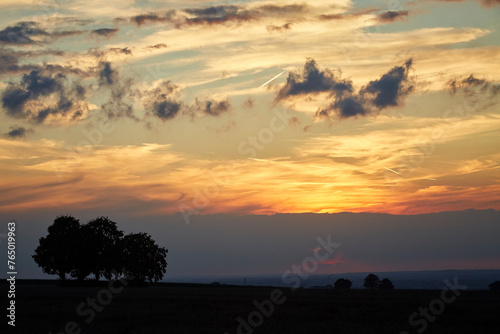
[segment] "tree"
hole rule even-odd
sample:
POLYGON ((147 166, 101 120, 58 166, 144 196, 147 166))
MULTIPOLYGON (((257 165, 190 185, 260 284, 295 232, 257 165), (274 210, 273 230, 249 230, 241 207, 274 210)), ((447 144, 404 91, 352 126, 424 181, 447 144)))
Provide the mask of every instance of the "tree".
POLYGON ((496 290, 500 290, 500 281, 496 281, 490 284, 489 285, 489 289, 492 291, 496 290))
POLYGON ((31 256, 37 264, 42 268, 43 272, 53 275, 58 275, 61 280, 66 280, 66 274, 71 273, 74 269, 75 263, 78 256, 78 249, 74 248, 74 240, 77 240, 81 228, 79 220, 69 215, 63 215, 55 218, 54 223, 47 228, 48 235, 39 239, 39 245, 35 250, 35 254, 31 256))
POLYGON ((339 278, 334 284, 334 289, 341 290, 346 290, 351 288, 352 284, 352 283, 350 280, 342 278, 339 278))
POLYGON ((380 281, 378 288, 381 289, 394 289, 394 286, 391 280, 387 278, 385 278, 380 281))
POLYGON ((78 270, 84 275, 92 272, 97 281, 102 276, 109 280, 112 276, 114 270, 118 271, 123 265, 123 260, 121 248, 121 239, 124 235, 123 231, 118 230, 116 223, 112 221, 107 217, 99 217, 90 221, 81 227, 81 239, 86 247, 82 249, 82 255, 79 257, 78 270))
POLYGON ((124 236, 122 243, 122 247, 125 270, 128 275, 135 277, 135 280, 143 282, 147 280, 150 282, 157 281, 163 278, 167 265, 166 258, 168 250, 158 246, 151 236, 145 233, 132 233, 124 236))
POLYGON ((377 275, 373 274, 369 274, 364 280, 364 287, 368 289, 375 289, 378 287, 379 283, 379 278, 377 275))

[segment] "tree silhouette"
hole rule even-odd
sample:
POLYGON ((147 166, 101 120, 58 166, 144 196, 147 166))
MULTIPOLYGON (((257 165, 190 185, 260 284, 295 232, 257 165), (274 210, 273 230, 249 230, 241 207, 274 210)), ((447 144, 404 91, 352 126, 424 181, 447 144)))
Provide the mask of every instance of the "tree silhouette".
POLYGON ((378 287, 379 283, 379 278, 377 275, 373 274, 369 274, 364 280, 364 287, 368 289, 375 289, 378 287))
POLYGON ((155 282, 162 278, 165 273, 167 266, 166 258, 168 250, 165 248, 158 246, 148 233, 132 233, 126 235, 123 239, 122 243, 123 251, 123 255, 125 263, 125 269, 128 275, 134 276, 136 280, 143 282, 147 280, 151 282, 155 282))
POLYGON ((112 271, 117 268, 121 268, 121 259, 120 240, 124 235, 123 231, 118 230, 116 223, 105 217, 99 217, 90 221, 86 224, 82 226, 82 238, 85 243, 85 253, 80 258, 79 268, 83 269, 84 274, 88 269, 92 273, 97 281, 102 276, 109 280, 112 276, 112 271))
POLYGON ((57 216, 52 225, 48 227, 48 235, 39 239, 40 244, 35 250, 35 254, 32 256, 34 260, 42 269, 46 274, 58 275, 61 280, 66 280, 66 274, 70 273, 75 269, 74 266, 77 260, 79 249, 74 248, 74 240, 78 240, 80 229, 80 225, 79 220, 69 215, 57 216))
POLYGON ((490 284, 489 285, 489 289, 493 291, 494 290, 500 290, 500 281, 496 281, 490 284))
POLYGON ((151 237, 151 236, 145 233, 133 233, 125 236, 122 241, 122 246, 125 270, 127 274, 135 277, 135 280, 155 282, 162 278, 166 270, 167 263, 165 259, 168 251, 166 248, 159 247, 151 237))
POLYGON ((391 280, 387 278, 385 278, 380 281, 378 288, 381 289, 394 289, 394 286, 391 280))
POLYGON ((45 273, 53 275, 58 275, 61 280, 65 280, 67 273, 78 280, 83 280, 92 273, 97 281, 101 276, 109 280, 114 275, 127 274, 135 276, 135 280, 143 282, 147 280, 151 282, 161 279, 164 275, 167 264, 166 259, 167 249, 158 246, 151 236, 145 233, 130 234, 124 237, 124 232, 118 229, 116 223, 105 217, 98 217, 83 225, 74 217, 67 215, 57 217, 52 225, 48 227, 48 236, 40 238, 40 245, 35 249, 35 253, 32 257, 45 273), (126 268, 124 272, 119 268, 126 268))
POLYGON ((339 278, 334 284, 334 289, 341 290, 346 290, 351 288, 352 284, 352 283, 350 280, 342 278, 339 278))

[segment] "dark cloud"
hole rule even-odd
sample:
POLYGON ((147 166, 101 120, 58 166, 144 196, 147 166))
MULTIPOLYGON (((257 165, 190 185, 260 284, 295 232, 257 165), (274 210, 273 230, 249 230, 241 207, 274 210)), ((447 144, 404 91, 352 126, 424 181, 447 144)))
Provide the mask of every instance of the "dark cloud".
MULTIPOLYGON (((158 23, 168 22, 172 22, 175 15, 177 11, 172 10, 162 13, 154 13, 142 14, 134 16, 129 18, 129 22, 138 25, 136 26, 141 26, 145 24, 158 23)), ((126 22, 127 20, 123 18, 117 18, 114 22, 126 22)))
POLYGON ((348 80, 342 79, 331 70, 329 68, 322 71, 318 69, 316 62, 312 59, 308 59, 303 69, 302 73, 290 72, 285 84, 278 93, 277 100, 285 99, 291 96, 306 94, 311 94, 323 92, 328 92, 337 94, 341 94, 345 91, 352 91, 352 82, 348 80))
POLYGON ((412 59, 408 59, 402 66, 397 66, 393 68, 379 79, 369 82, 361 91, 362 94, 374 94, 373 104, 380 109, 390 106, 397 106, 400 98, 405 96, 413 90, 413 86, 408 83, 408 74, 413 62, 412 59))
POLYGON ((363 116, 371 112, 367 109, 366 109, 360 97, 356 95, 351 96, 343 97, 336 98, 334 102, 327 108, 320 110, 315 115, 320 118, 329 118, 333 117, 344 118, 348 118, 358 116, 363 116))
POLYGON ((128 78, 118 82, 111 87, 110 99, 101 106, 102 115, 109 120, 113 120, 123 118, 129 118, 139 122, 138 117, 134 114, 134 110, 133 106, 135 97, 141 94, 133 88, 134 82, 132 79, 128 78))
POLYGON ((56 39, 73 36, 80 35, 87 32, 86 30, 64 30, 60 31, 55 31, 51 33, 51 37, 54 39, 56 39))
POLYGON ((257 13, 234 6, 220 6, 214 9, 208 8, 198 10, 199 14, 193 17, 189 16, 179 16, 176 20, 174 26, 177 28, 182 28, 188 26, 202 26, 223 25, 229 23, 235 23, 237 24, 256 20, 259 18, 257 13), (205 12, 209 14, 202 14, 205 12))
POLYGON ((158 44, 147 46, 146 48, 150 49, 154 49, 167 48, 168 46, 167 44, 163 43, 158 43, 158 44))
POLYGON ((214 100, 205 101, 201 101, 197 99, 196 100, 196 110, 204 114, 212 116, 218 116, 229 111, 231 109, 231 105, 229 100, 213 101, 214 100))
POLYGON ((112 52, 120 54, 120 53, 123 54, 128 55, 132 55, 132 51, 127 47, 123 48, 110 48, 109 51, 112 52))
POLYGON ((321 20, 327 21, 334 20, 345 20, 354 19, 367 14, 373 13, 376 10, 372 9, 366 9, 351 13, 331 14, 322 14, 317 17, 321 20))
POLYGON ((141 95, 139 90, 135 89, 135 81, 131 78, 121 78, 118 69, 114 68, 110 62, 103 61, 99 63, 97 70, 99 77, 99 86, 110 91, 110 95, 109 100, 101 105, 101 116, 102 116, 109 120, 123 118, 129 118, 139 122, 138 118, 134 113, 134 109, 133 107, 136 97, 141 95))
POLYGON ((385 23, 390 22, 394 22, 394 21, 403 19, 408 17, 409 12, 406 10, 401 10, 399 11, 389 11, 382 13, 377 16, 379 21, 385 23))
POLYGON ((201 8, 185 9, 184 11, 189 14, 196 15, 194 16, 214 17, 232 15, 237 14, 241 9, 240 7, 232 5, 220 5, 216 6, 201 8))
POLYGON ((472 73, 469 77, 461 79, 456 78, 449 81, 448 80, 447 87, 453 95, 460 90, 464 91, 466 95, 471 95, 475 93, 489 93, 492 95, 496 95, 500 93, 500 85, 495 83, 490 82, 484 79, 479 79, 475 77, 472 73))
POLYGON ((35 131, 31 129, 27 129, 23 127, 17 126, 12 126, 8 129, 11 129, 5 135, 6 138, 15 139, 25 138, 26 137, 28 133, 32 133, 35 131))
POLYGON ((14 51, 8 52, 3 51, 5 50, 0 50, 0 74, 2 73, 13 72, 18 70, 19 68, 18 63, 19 55, 15 52, 14 51))
POLYGON ((306 13, 308 10, 308 6, 305 4, 293 4, 289 5, 264 5, 259 7, 258 10, 260 13, 269 15, 280 15, 295 14, 306 13))
POLYGON ((45 44, 50 43, 60 38, 82 34, 86 32, 85 30, 59 30, 48 32, 38 27, 37 23, 29 21, 27 22, 20 22, 13 26, 10 26, 0 31, 0 44, 9 45, 30 45, 39 43, 43 43, 45 44))
POLYGON ((49 56, 63 56, 66 54, 62 51, 52 50, 17 51, 7 48, 0 48, 0 76, 5 74, 26 73, 33 71, 40 71, 56 73, 72 74, 84 77, 93 75, 86 70, 84 71, 69 65, 49 64, 31 64, 27 63, 30 58, 49 56), (25 64, 19 64, 23 60, 25 64))
POLYGON ((136 15, 129 18, 116 18, 114 22, 119 23, 129 22, 140 26, 145 24, 162 23, 167 23, 178 29, 191 26, 209 26, 230 24, 231 23, 236 24, 258 20, 264 17, 276 16, 282 17, 308 12, 308 6, 304 4, 293 4, 291 5, 265 5, 251 9, 248 9, 243 6, 231 5, 223 5, 198 8, 191 8, 180 10, 172 10, 165 12, 152 12, 145 14, 136 15))
POLYGON ((270 32, 279 32, 292 29, 293 23, 287 23, 281 26, 271 25, 269 25, 265 28, 270 32))
POLYGON ((276 100, 278 101, 300 96, 321 93, 328 93, 333 100, 330 105, 325 108, 320 108, 316 113, 317 118, 347 118, 377 113, 383 109, 400 104, 402 98, 411 92, 413 88, 408 78, 408 74, 412 64, 411 58, 401 66, 396 66, 383 75, 380 79, 372 81, 355 93, 352 81, 348 79, 343 79, 340 74, 328 69, 320 70, 313 59, 308 59, 302 73, 290 72, 286 82, 277 93, 276 100))
POLYGON ((86 89, 78 83, 69 81, 64 74, 60 73, 53 74, 48 71, 34 70, 28 74, 24 74, 19 84, 12 83, 6 88, 2 94, 2 106, 10 117, 26 119, 38 123, 45 122, 50 115, 74 121, 82 118, 88 109, 88 105, 85 101, 86 89))
POLYGON ((91 31, 91 35, 92 34, 104 37, 109 37, 114 35, 120 30, 117 28, 99 28, 101 29, 96 29, 91 31))
POLYGON ((109 62, 100 62, 98 67, 99 71, 99 81, 101 86, 109 85, 113 85, 118 79, 118 71, 112 68, 111 63, 109 62))
POLYGON ((35 22, 20 22, 15 25, 8 27, 0 31, 0 43, 4 44, 23 45, 35 44, 38 41, 34 40, 38 37, 47 37, 50 35, 45 31, 38 28, 35 22))
POLYGON ((145 110, 148 114, 156 117, 164 121, 172 119, 180 112, 182 105, 181 103, 175 100, 175 93, 178 87, 174 85, 172 85, 170 81, 164 81, 156 88, 146 92, 145 96, 143 99, 143 103, 145 110))

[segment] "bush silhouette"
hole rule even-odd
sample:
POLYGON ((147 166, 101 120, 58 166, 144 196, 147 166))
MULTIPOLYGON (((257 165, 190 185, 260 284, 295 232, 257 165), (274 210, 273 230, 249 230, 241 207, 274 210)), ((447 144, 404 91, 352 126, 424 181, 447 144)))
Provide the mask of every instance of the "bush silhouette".
POLYGON ((69 215, 56 217, 52 225, 48 227, 48 236, 40 238, 40 243, 32 257, 45 273, 58 275, 61 280, 65 280, 67 274, 79 280, 83 280, 92 273, 96 281, 103 277, 109 280, 114 276, 126 275, 135 277, 136 281, 143 282, 147 281, 151 282, 160 280, 164 276, 167 265, 166 258, 168 250, 157 245, 150 235, 143 233, 124 235, 123 231, 118 230, 116 223, 105 217, 99 217, 90 221, 86 224, 80 224, 79 220, 69 215))

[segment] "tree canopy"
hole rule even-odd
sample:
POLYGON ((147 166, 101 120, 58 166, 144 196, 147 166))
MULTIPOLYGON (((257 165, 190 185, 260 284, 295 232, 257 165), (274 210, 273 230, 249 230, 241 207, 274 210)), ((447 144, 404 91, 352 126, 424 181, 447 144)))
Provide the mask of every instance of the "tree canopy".
POLYGON ((394 289, 394 286, 391 280, 387 278, 385 278, 381 280, 378 287, 380 289, 394 289))
POLYGON ((339 278, 334 284, 334 289, 341 290, 346 290, 351 288, 352 284, 352 283, 350 280, 342 278, 339 278))
POLYGON ((112 276, 120 274, 134 276, 136 281, 158 281, 164 276, 167 265, 166 258, 168 250, 157 245, 150 235, 146 233, 134 233, 126 235, 117 228, 117 224, 107 217, 98 217, 85 224, 80 224, 79 220, 69 215, 56 217, 53 224, 48 227, 48 235, 39 239, 40 243, 32 257, 45 273, 49 274, 58 275, 61 280, 65 280, 67 274, 79 280, 83 280, 92 273, 96 281, 103 277, 109 280, 112 276))
POLYGON ((373 274, 369 274, 364 280, 364 287, 368 289, 374 289, 378 288, 379 282, 379 278, 377 275, 373 274))

